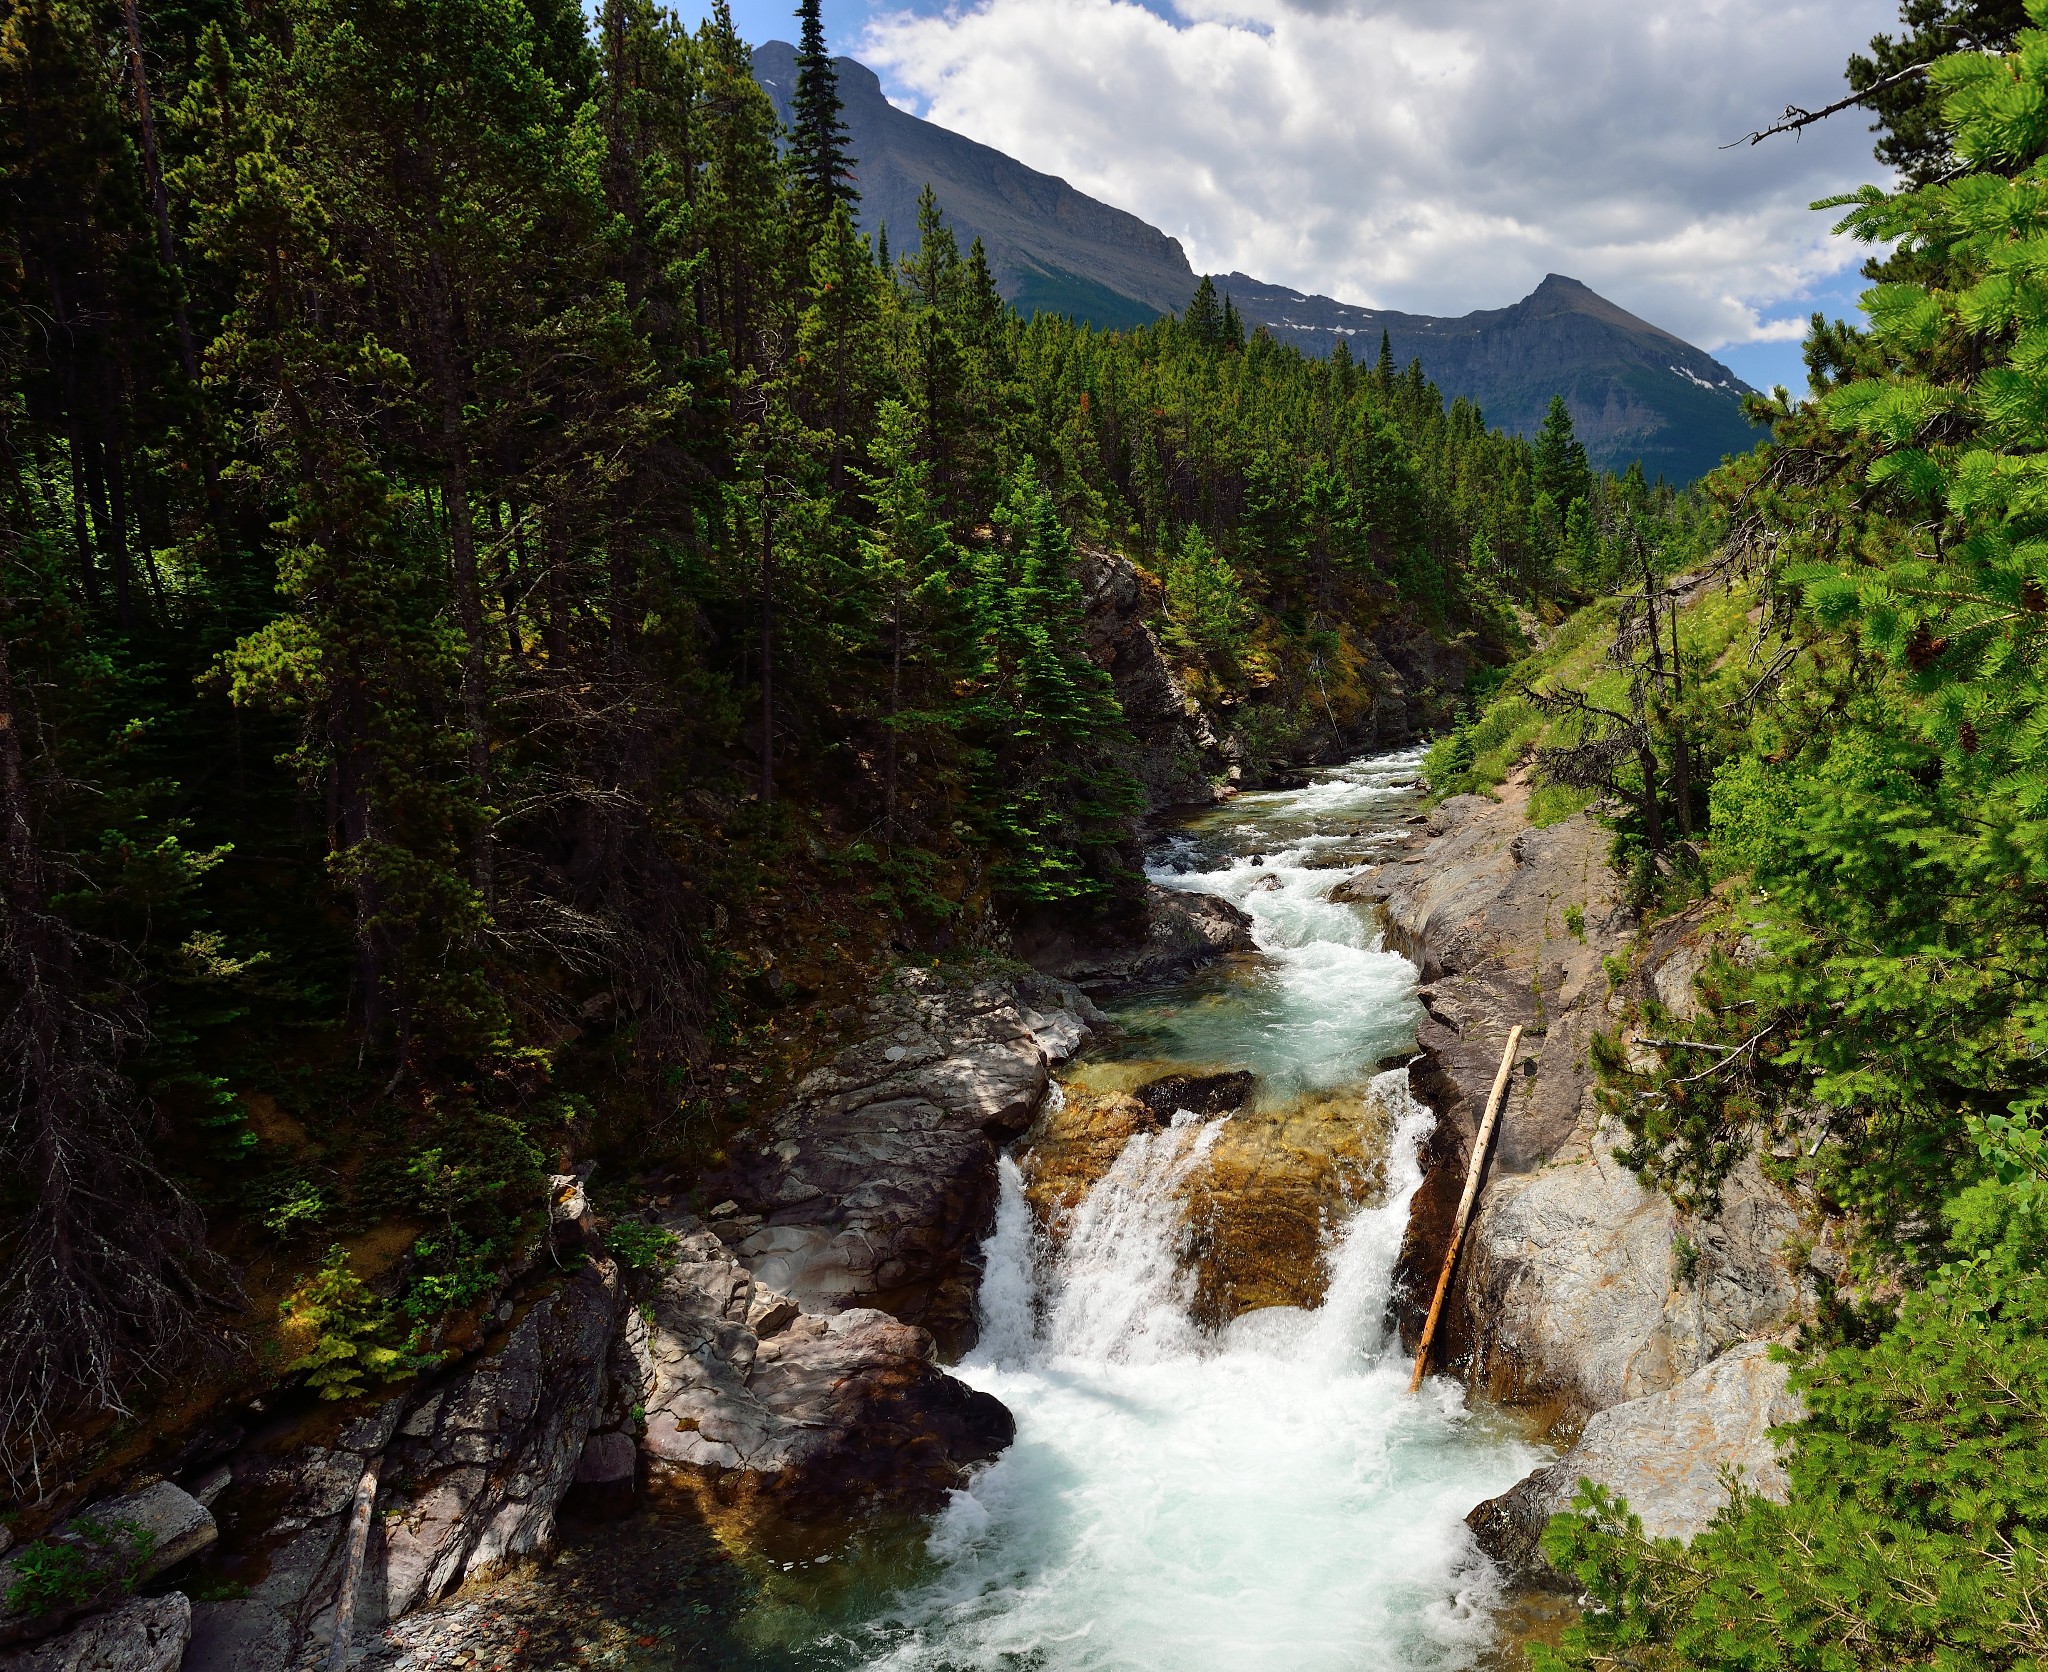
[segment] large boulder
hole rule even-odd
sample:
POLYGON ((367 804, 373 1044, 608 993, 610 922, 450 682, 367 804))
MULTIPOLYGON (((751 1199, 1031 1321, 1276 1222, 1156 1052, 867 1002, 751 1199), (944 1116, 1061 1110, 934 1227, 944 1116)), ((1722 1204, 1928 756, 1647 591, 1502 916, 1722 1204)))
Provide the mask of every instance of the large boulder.
POLYGON ((680 1213, 665 1222, 678 1239, 642 1309, 628 1321, 627 1338, 638 1363, 645 1426, 642 1444, 653 1480, 689 1491, 715 1519, 736 1523, 747 1540, 769 1536, 770 1525, 839 1524, 848 1513, 880 1506, 921 1513, 938 1507, 971 1466, 996 1456, 1014 1435, 1014 1422, 1001 1403, 946 1374, 938 1365, 931 1335, 869 1307, 821 1314, 797 1310, 784 1296, 764 1289, 703 1223, 680 1213))
POLYGON ((85 1613, 104 1608, 146 1580, 206 1549, 217 1537, 216 1522, 206 1506, 169 1481, 157 1481, 139 1490, 99 1501, 39 1539, 12 1550, 0 1563, 0 1645, 46 1637, 85 1613), (65 1564, 67 1579, 47 1595, 38 1594, 34 1574, 52 1570, 55 1563, 65 1564))
POLYGON ((177 1672, 184 1658, 192 1624, 192 1607, 185 1596, 176 1592, 160 1597, 129 1597, 107 1611, 88 1617, 61 1635, 0 1656, 0 1672, 177 1672))
POLYGON ((1559 1461, 1528 1476, 1507 1492, 1478 1506, 1466 1517, 1483 1549, 1512 1571, 1529 1578, 1551 1578, 1538 1543, 1551 1517, 1569 1507, 1582 1480, 1589 1480, 1625 1500, 1650 1537, 1689 1541, 1728 1503, 1727 1479, 1732 1475, 1744 1489, 1777 1502, 1785 1501, 1788 1483, 1770 1430, 1803 1419, 1803 1406, 1788 1390, 1787 1366, 1772 1360, 1768 1343, 1753 1341, 1742 1344, 1669 1389, 1615 1406, 1592 1416, 1577 1443, 1559 1461))
POLYGON ((706 1183, 710 1197, 727 1196, 742 1210, 718 1222, 720 1233, 759 1282, 817 1315, 848 1308, 876 1308, 932 1332, 949 1352, 964 1349, 973 1338, 981 1243, 994 1219, 999 1148, 1028 1127, 1048 1092, 1051 1055, 1075 1049, 1087 1033, 1094 1007, 1051 982, 1029 995, 1002 981, 949 984, 934 971, 900 970, 894 990, 871 1001, 869 1035, 800 1083, 794 1096, 728 1171, 706 1183))
POLYGON ((1172 984, 1226 957, 1255 953, 1252 918, 1234 904, 1215 895, 1148 884, 1138 914, 1079 925, 1068 923, 1047 927, 1019 942, 1019 952, 1039 970, 1097 996, 1172 984))

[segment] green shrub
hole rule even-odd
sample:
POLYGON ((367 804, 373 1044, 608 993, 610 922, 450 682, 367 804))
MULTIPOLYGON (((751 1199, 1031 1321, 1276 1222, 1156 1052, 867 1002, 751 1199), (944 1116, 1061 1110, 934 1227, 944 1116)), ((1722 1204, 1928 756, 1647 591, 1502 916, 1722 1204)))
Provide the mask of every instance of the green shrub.
POLYGON ((305 1349, 283 1366, 287 1373, 307 1372, 307 1384, 328 1400, 356 1397, 368 1391, 368 1379, 398 1380, 416 1368, 407 1355, 378 1341, 390 1325, 389 1312, 352 1271, 346 1250, 335 1244, 320 1269, 280 1304, 280 1313, 293 1337, 305 1342, 305 1349))
POLYGON ((636 1271, 650 1269, 668 1258, 677 1246, 678 1238, 672 1231, 634 1219, 621 1219, 608 1228, 605 1238, 608 1247, 626 1267, 636 1271))
POLYGON ((16 1575, 5 1596, 9 1609, 36 1617, 87 1602, 101 1586, 103 1577, 79 1546, 41 1539, 24 1547, 11 1561, 16 1575))
POLYGON ((112 1590, 130 1591, 156 1551, 156 1534, 137 1523, 123 1519, 104 1524, 80 1520, 63 1538, 33 1541, 10 1559, 15 1576, 5 1595, 9 1609, 36 1617, 83 1605, 112 1590))

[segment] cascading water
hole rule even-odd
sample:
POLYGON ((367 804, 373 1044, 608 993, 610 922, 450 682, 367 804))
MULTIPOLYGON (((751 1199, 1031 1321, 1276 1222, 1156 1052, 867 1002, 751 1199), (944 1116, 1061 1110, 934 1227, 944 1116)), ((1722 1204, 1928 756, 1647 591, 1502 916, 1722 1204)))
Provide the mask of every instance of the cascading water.
POLYGON ((1249 979, 1136 1007, 1121 1018, 1153 1058, 1254 1067, 1269 1095, 1370 1082, 1370 1094, 1395 1115, 1383 1202, 1352 1213, 1334 1236, 1326 1297, 1315 1311, 1269 1307, 1207 1334, 1191 1318, 1182 1187, 1204 1163, 1224 1123, 1181 1112, 1167 1128, 1136 1136, 1076 1209, 1057 1250, 1037 1230, 1015 1161, 1004 1159, 998 1223, 985 1249, 981 1344, 958 1374, 1001 1397, 1019 1418, 1017 1443, 950 1505, 929 1541, 938 1570, 860 1632, 871 1668, 1227 1671, 1468 1666, 1489 1641, 1495 1578, 1462 1527, 1463 1512, 1534 1466, 1539 1453, 1465 1405, 1454 1384, 1434 1382, 1416 1399, 1384 1319, 1430 1113, 1409 1097, 1403 1070, 1371 1077, 1372 1063, 1412 1037, 1414 969, 1383 950, 1358 911, 1327 899, 1342 871, 1312 863, 1333 845, 1385 840, 1416 759, 1406 754, 1354 765, 1300 792, 1246 798, 1168 847, 1156 878, 1232 897, 1253 914, 1266 966, 1249 979))

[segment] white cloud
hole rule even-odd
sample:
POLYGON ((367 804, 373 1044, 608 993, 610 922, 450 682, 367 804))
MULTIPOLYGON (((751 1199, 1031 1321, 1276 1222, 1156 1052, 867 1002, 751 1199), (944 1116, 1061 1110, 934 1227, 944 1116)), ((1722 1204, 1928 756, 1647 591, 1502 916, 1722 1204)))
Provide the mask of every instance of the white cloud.
POLYGON ((1896 17, 1893 0, 1172 0, 978 0, 931 16, 877 8, 857 51, 934 120, 1001 149, 1180 236, 1197 271, 1238 271, 1349 301, 1442 314, 1507 304, 1555 270, 1704 346, 1785 340, 1803 327, 1804 302, 1859 259, 1807 203, 1877 175, 1863 118, 1851 112, 1801 136, 1728 151, 1718 148, 1791 102, 1812 106, 1839 95, 1844 58, 1896 17))

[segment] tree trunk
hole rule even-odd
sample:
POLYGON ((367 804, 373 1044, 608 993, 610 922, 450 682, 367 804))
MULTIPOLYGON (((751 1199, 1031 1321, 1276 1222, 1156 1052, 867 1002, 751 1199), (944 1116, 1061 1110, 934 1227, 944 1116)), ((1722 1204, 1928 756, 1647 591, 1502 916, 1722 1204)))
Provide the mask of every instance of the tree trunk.
POLYGON ((432 273, 434 350, 441 408, 441 448, 443 456, 443 492, 448 519, 456 617, 465 645, 461 690, 470 771, 477 787, 480 823, 472 857, 473 879, 488 909, 495 904, 495 841, 491 823, 491 741, 488 705, 488 658, 467 477, 467 443, 462 421, 461 394, 454 359, 454 321, 445 277, 438 272, 432 273))
POLYGON ((885 813, 884 826, 884 842, 894 842, 898 794, 899 752, 898 720, 901 712, 901 690, 904 653, 904 600, 899 586, 892 613, 891 676, 887 731, 885 739, 884 762, 885 813))
POLYGON ((1661 815, 1657 790, 1657 761, 1653 750, 1646 741, 1637 747, 1638 763, 1643 780, 1642 807, 1648 843, 1653 854, 1661 853, 1663 846, 1661 815))
POLYGON ((195 388, 199 377, 195 347, 177 261, 145 66, 136 0, 123 0, 138 121, 142 143, 146 177, 157 227, 159 250, 172 291, 182 367, 195 388))
POLYGON ((1678 629, 1678 613, 1675 600, 1668 613, 1671 638, 1671 663, 1674 700, 1672 715, 1674 799, 1680 832, 1689 840, 1694 834, 1690 753, 1684 705, 1683 672, 1678 629))
POLYGON ((105 468, 106 450, 102 443, 93 440, 85 447, 87 492, 97 543, 107 556, 114 575, 116 620, 123 632, 132 631, 134 623, 131 575, 124 533, 112 516, 105 468))
POLYGON ((762 506, 762 541, 760 567, 761 606, 760 640, 762 700, 761 722, 762 726, 760 796, 764 805, 772 804, 774 797, 774 729, 775 721, 773 667, 773 572, 772 503, 764 496, 762 506))

